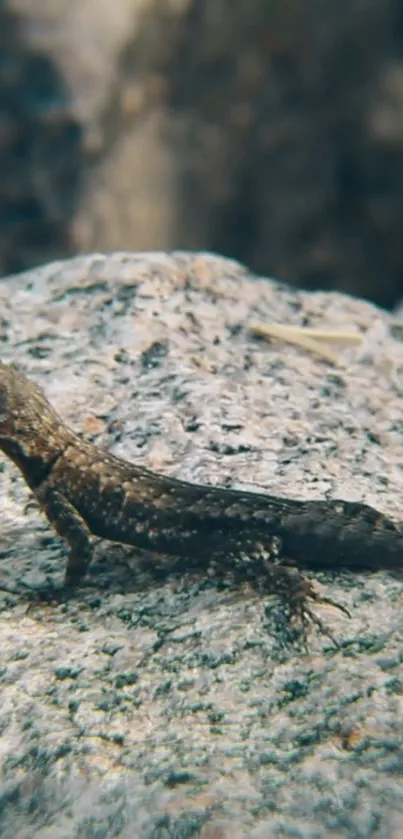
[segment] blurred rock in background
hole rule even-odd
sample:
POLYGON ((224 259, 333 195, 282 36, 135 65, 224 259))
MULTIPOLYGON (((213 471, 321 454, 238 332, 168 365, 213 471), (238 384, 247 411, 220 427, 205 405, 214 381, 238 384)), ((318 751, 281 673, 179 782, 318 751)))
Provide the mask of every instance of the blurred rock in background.
POLYGON ((389 307, 403 294, 403 7, 399 0, 175 0, 9 0, 0 0, 0 275, 82 251, 185 248, 214 250, 240 259, 255 270, 310 288, 337 288, 369 297, 389 307))

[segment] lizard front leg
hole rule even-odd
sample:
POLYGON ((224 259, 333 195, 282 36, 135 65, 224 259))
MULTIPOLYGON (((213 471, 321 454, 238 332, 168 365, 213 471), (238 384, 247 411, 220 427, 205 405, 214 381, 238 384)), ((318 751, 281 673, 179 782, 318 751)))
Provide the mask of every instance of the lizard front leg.
POLYGON ((92 539, 90 530, 81 515, 59 489, 55 488, 51 480, 46 480, 35 492, 35 496, 47 517, 59 535, 66 540, 69 547, 69 555, 64 579, 65 585, 72 586, 76 585, 85 574, 92 557, 92 539))

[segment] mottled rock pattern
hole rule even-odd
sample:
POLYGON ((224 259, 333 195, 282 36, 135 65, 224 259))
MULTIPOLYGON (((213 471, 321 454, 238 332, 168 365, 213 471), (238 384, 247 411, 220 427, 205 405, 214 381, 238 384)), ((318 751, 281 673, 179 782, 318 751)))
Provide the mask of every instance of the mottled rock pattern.
MULTIPOLYGON (((351 621, 328 607, 319 611, 341 643, 339 651, 314 630, 307 651, 285 629, 278 602, 241 588, 222 587, 198 574, 161 574, 142 568, 135 550, 100 542, 85 586, 65 605, 29 605, 25 588, 61 581, 66 551, 33 504, 19 475, 10 463, 2 460, 0 478, 1 512, 0 579, 17 593, 0 595, 1 662, 0 667, 0 829, 4 839, 114 836, 261 839, 268 837, 391 837, 402 831, 401 751, 402 637, 402 581, 386 573, 353 575, 346 572, 316 575, 317 586, 352 610, 351 621)), ((364 500, 399 520, 402 516, 402 328, 397 319, 364 302, 337 294, 301 293, 267 279, 252 277, 241 265, 206 254, 99 254, 48 265, 0 284, 0 357, 18 363, 42 385, 53 404, 74 428, 129 459, 190 480, 241 486, 307 498, 334 496, 364 500), (337 368, 287 345, 262 343, 251 336, 247 325, 256 320, 358 331, 363 337, 362 347, 338 351, 345 366, 337 368)))

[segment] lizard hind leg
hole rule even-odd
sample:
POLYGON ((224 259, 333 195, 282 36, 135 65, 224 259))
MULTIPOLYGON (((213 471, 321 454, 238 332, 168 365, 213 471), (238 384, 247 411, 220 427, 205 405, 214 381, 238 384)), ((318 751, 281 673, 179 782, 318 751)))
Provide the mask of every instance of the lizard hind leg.
MULTIPOLYGON (((262 595, 267 594, 275 595, 281 601, 288 624, 293 624, 302 629, 305 645, 309 627, 313 624, 338 647, 338 643, 326 625, 320 618, 313 607, 314 603, 331 605, 350 617, 348 610, 340 604, 316 591, 311 581, 301 573, 294 563, 283 556, 281 550, 281 540, 274 537, 269 543, 256 542, 252 534, 249 540, 244 538, 241 548, 237 545, 232 552, 222 553, 220 566, 225 566, 234 580, 247 582, 262 595)), ((217 561, 213 567, 217 568, 217 561)))
POLYGON ((302 628, 305 638, 310 624, 315 625, 321 633, 327 636, 336 647, 340 646, 331 631, 317 614, 313 607, 313 603, 329 605, 337 609, 351 619, 351 614, 345 606, 334 600, 317 592, 310 580, 306 577, 292 564, 287 564, 287 559, 282 558, 273 564, 269 562, 264 562, 267 574, 267 584, 270 591, 278 595, 284 603, 291 622, 297 622, 302 628))
POLYGON ((350 619, 352 616, 349 610, 342 604, 328 597, 319 594, 308 581, 306 581, 310 587, 310 589, 303 607, 302 622, 310 622, 317 626, 321 633, 327 636, 338 649, 341 646, 325 623, 321 620, 311 606, 308 600, 312 600, 317 603, 322 604, 329 605, 337 609, 350 619))

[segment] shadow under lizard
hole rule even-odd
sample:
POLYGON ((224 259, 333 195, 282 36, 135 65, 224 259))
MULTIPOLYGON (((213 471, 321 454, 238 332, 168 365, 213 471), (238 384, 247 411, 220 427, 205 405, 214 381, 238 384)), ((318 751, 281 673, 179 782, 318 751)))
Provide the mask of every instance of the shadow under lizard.
POLYGON ((324 628, 310 606, 312 601, 332 602, 316 592, 312 583, 301 574, 299 568, 337 569, 341 568, 362 569, 399 568, 403 566, 403 528, 367 505, 339 500, 302 501, 265 494, 194 484, 161 475, 112 455, 79 436, 65 425, 38 386, 22 373, 0 361, 0 448, 19 468, 42 509, 59 535, 67 541, 70 549, 64 583, 69 587, 76 585, 86 572, 92 556, 92 535, 175 557, 186 557, 219 576, 229 572, 234 578, 248 581, 260 590, 279 595, 287 605, 290 615, 299 617, 304 624, 310 619, 324 628))

